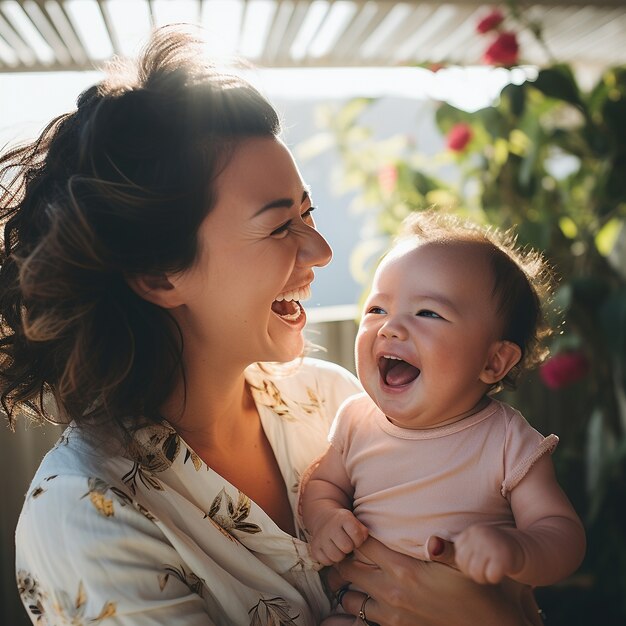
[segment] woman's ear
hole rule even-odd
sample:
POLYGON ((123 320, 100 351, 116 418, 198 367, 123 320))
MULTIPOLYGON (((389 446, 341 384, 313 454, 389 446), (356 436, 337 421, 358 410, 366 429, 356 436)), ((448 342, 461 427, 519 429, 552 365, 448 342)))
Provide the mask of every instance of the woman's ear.
POLYGON ((485 383, 491 385, 496 383, 503 379, 506 375, 520 360, 522 356, 521 348, 516 344, 510 341, 505 340, 501 340, 493 343, 487 361, 480 376, 480 380, 485 383))
POLYGON ((157 274, 146 274, 130 276, 126 276, 126 281, 130 288, 140 297, 145 300, 162 308, 169 309, 175 308, 183 304, 179 291, 175 285, 165 273, 157 274))

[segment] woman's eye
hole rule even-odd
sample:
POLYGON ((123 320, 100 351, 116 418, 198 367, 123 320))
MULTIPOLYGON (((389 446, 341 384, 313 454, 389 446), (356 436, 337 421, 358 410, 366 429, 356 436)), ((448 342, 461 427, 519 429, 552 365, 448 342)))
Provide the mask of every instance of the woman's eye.
POLYGON ((440 315, 433 311, 429 310, 421 310, 415 315, 417 316, 430 318, 439 319, 443 319, 440 315))
POLYGON ((269 236, 281 238, 287 235, 290 225, 291 227, 292 220, 289 220, 271 232, 269 236))
POLYGON ((371 306, 367 311, 368 314, 373 314, 378 315, 385 314, 386 312, 383 308, 376 306, 371 306))
POLYGON ((301 214, 301 217, 303 221, 307 222, 311 220, 312 219, 312 215, 311 215, 314 210, 316 210, 316 207, 312 206, 308 208, 308 210, 301 214))
MULTIPOLYGON (((289 230, 293 223, 291 219, 286 222, 271 232, 270 236, 278 238, 282 238, 286 236, 289 230)), ((311 213, 316 209, 312 206, 300 215, 303 222, 307 223, 312 223, 312 217, 311 213)))

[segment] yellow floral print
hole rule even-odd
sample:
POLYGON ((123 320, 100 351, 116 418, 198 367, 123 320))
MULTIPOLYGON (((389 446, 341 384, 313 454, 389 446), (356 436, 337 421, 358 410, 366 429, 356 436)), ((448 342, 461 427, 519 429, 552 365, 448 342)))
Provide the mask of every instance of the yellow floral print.
POLYGON ((56 594, 56 601, 52 603, 53 612, 57 615, 53 616, 46 614, 43 602, 48 596, 41 589, 36 579, 29 573, 20 569, 17 573, 18 590, 24 605, 34 619, 34 623, 48 623, 49 618, 51 623, 61 626, 86 626, 90 624, 97 624, 116 615, 117 609, 116 603, 109 601, 104 604, 98 615, 91 617, 85 615, 87 603, 87 597, 81 580, 76 596, 73 600, 65 591, 59 590, 56 594))
POLYGON ((68 594, 64 591, 59 591, 57 594, 58 601, 53 604, 53 608, 55 612, 62 621, 61 623, 70 626, 87 626, 87 624, 96 624, 101 622, 116 615, 117 607, 115 602, 106 602, 97 616, 88 618, 85 614, 87 603, 87 597, 81 580, 75 599, 72 600, 68 594))
POLYGON ((114 515, 114 510, 113 501, 105 496, 106 492, 110 489, 109 485, 99 478, 88 478, 88 492, 83 495, 81 499, 89 496, 90 501, 99 513, 105 517, 110 517, 114 515))
POLYGON ((250 382, 250 388, 254 398, 257 403, 269 408, 286 421, 294 421, 297 419, 294 414, 294 406, 308 414, 312 414, 321 410, 323 402, 318 393, 310 387, 306 387, 309 402, 298 402, 284 398, 280 391, 273 381, 268 379, 264 379, 255 384, 250 382))

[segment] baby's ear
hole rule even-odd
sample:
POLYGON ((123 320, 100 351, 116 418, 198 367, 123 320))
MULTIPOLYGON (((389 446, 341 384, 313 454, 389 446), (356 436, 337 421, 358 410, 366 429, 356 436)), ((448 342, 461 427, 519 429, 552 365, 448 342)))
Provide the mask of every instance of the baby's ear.
POLYGON ((147 301, 160 307, 167 309, 174 308, 181 305, 182 301, 176 286, 164 272, 157 274, 146 274, 130 276, 126 276, 126 281, 129 286, 138 296, 147 301))
POLYGON ((516 344, 510 341, 505 340, 501 340, 493 343, 490 349, 489 356, 481 373, 480 380, 485 383, 491 385, 496 383, 503 379, 510 370, 520 361, 522 354, 521 348, 516 344))

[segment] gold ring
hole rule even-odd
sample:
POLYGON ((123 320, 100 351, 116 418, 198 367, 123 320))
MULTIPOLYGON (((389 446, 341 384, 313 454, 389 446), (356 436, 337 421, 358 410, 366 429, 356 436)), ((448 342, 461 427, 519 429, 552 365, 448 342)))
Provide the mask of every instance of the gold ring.
POLYGON ((370 596, 366 595, 365 599, 364 599, 358 614, 359 619, 361 619, 364 623, 368 624, 365 612, 365 607, 367 602, 370 598, 370 596))

